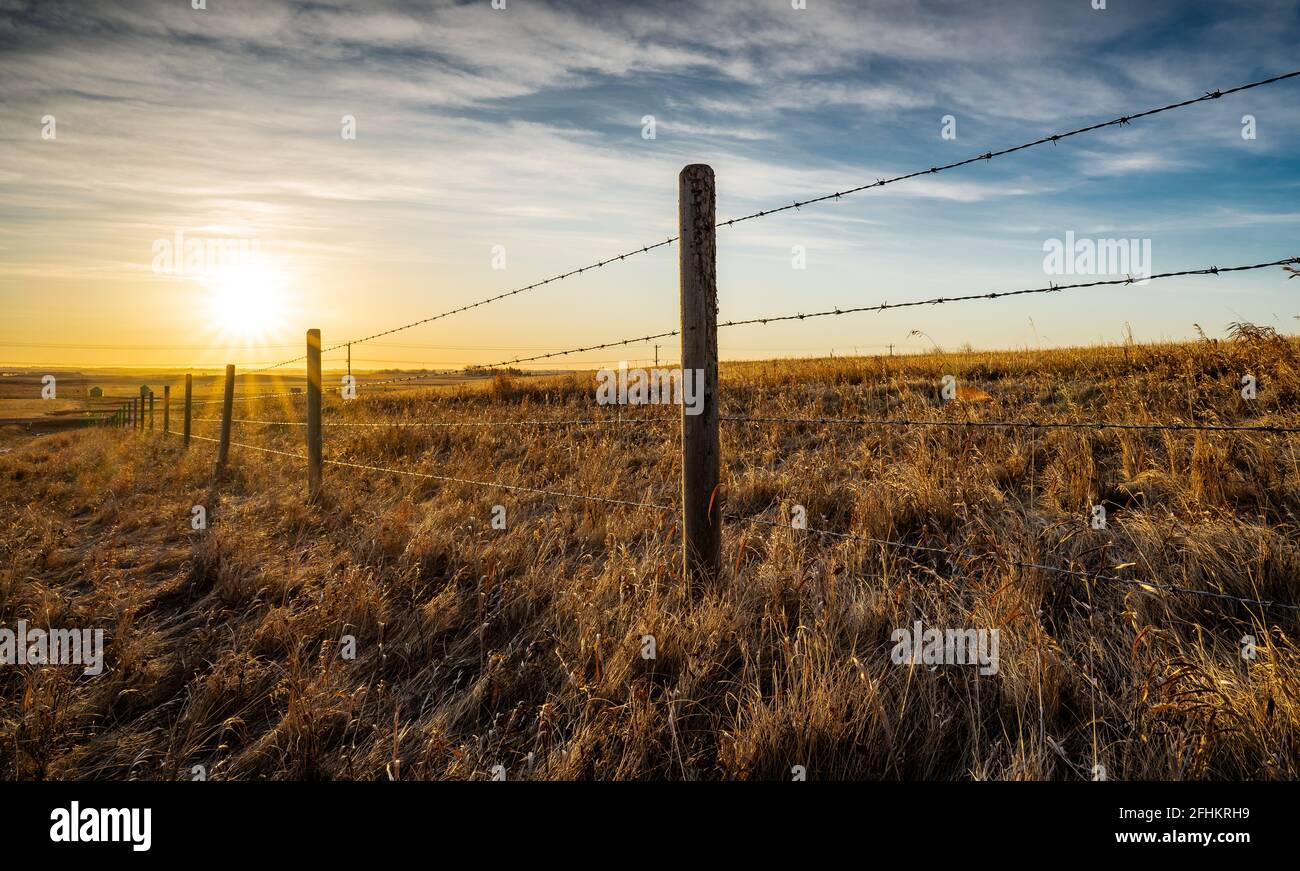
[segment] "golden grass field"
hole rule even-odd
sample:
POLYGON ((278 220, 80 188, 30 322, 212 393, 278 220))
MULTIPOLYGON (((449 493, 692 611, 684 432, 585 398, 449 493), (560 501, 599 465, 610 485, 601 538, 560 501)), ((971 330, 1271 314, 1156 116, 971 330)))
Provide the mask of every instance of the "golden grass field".
MULTIPOLYGON (((945 549, 952 556, 733 520, 724 529, 724 577, 705 590, 682 583, 677 513, 327 465, 323 504, 306 506, 303 461, 234 446, 225 480, 213 485, 215 445, 105 428, 32 437, 11 431, 0 444, 0 622, 103 627, 108 636, 105 674, 87 679, 75 667, 0 669, 0 777, 189 779, 198 764, 214 779, 487 779, 498 764, 514 779, 772 779, 805 765, 809 779, 1092 779, 1099 764, 1110 779, 1295 779, 1300 776, 1300 613, 1013 566, 1040 563, 1252 598, 1300 603, 1300 436, 1283 434, 932 428, 722 423, 725 513, 784 523, 793 504, 806 505, 809 527, 945 549), (983 676, 971 667, 892 664, 890 632, 913 623, 1000 629, 1000 672, 983 676), (1090 529, 1087 511, 1100 500, 1111 508, 1107 530, 1090 529), (194 504, 208 509, 207 531, 189 528, 194 504), (492 506, 506 506, 507 530, 491 528, 492 506), (1256 659, 1241 657, 1242 636, 1257 637, 1256 659), (656 637, 656 659, 641 658, 643 635, 656 637), (343 658, 345 635, 355 636, 356 658, 343 658)), ((1300 344, 1248 328, 1230 340, 1173 345, 722 364, 723 416, 1300 424, 1300 344), (989 396, 986 402, 939 402, 942 375, 989 396), (1258 377, 1259 398, 1249 403, 1237 391, 1242 373, 1258 377)), ((676 408, 597 409, 591 373, 387 393, 326 401, 325 459, 654 504, 675 504, 681 482, 676 408), (476 426, 327 426, 383 421, 463 423, 476 426), (599 419, 600 425, 524 426, 518 421, 599 419)), ((302 454, 303 428, 237 423, 234 441, 302 454)), ((301 419, 301 405, 276 399, 237 404, 237 418, 301 419)), ((215 438, 219 426, 203 420, 194 433, 215 438)))

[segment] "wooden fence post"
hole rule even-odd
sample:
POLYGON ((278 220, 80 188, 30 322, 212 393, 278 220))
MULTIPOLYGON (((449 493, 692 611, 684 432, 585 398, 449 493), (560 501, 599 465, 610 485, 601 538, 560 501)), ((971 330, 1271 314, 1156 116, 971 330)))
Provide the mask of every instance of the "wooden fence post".
POLYGON ((721 556, 721 495, 719 491, 720 462, 717 400, 718 396, 715 198, 715 177, 709 165, 695 164, 686 166, 679 175, 679 263, 682 379, 693 378, 702 404, 698 414, 683 401, 682 410, 682 451, 683 571, 687 583, 697 585, 713 582, 719 575, 721 556))
POLYGON ((154 393, 151 389, 148 394, 148 427, 151 432, 154 430, 155 422, 155 397, 154 393))
POLYGON ((138 427, 137 416, 138 411, 137 406, 139 400, 133 397, 131 400, 130 427, 134 429, 138 427))
POLYGON ((184 403, 183 424, 183 448, 187 448, 190 442, 192 411, 192 374, 187 373, 185 377, 184 403))
POLYGON ((307 419, 308 499, 314 502, 319 498, 321 489, 323 449, 321 420, 322 400, 321 337, 319 329, 307 330, 307 396, 306 409, 307 419))
POLYGON ((146 397, 148 392, 146 385, 141 385, 139 401, 139 412, 137 424, 137 428, 142 432, 145 430, 146 397))
POLYGON ((216 473, 218 478, 223 474, 228 457, 233 406, 235 366, 227 363, 223 404, 223 413, 216 473))
POLYGON ((166 437, 170 432, 169 424, 170 420, 169 412, 170 410, 170 385, 164 385, 164 396, 162 422, 163 434, 166 437))

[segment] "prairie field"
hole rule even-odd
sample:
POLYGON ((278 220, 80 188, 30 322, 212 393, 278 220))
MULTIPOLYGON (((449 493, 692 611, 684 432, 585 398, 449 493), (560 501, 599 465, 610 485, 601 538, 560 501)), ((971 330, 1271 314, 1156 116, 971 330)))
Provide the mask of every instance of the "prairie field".
MULTIPOLYGON (((105 670, 93 678, 72 667, 0 669, 0 778, 190 779, 197 765, 212 779, 534 779, 789 779, 800 765, 809 779, 1240 780, 1300 778, 1300 611, 1276 606, 1300 601, 1300 435, 1268 432, 968 426, 980 421, 1300 425, 1300 343, 1244 324, 1227 341, 721 364, 723 572, 714 584, 688 584, 681 568, 679 409, 596 406, 593 373, 497 377, 468 384, 326 396, 324 496, 307 503, 303 447, 302 412, 301 396, 241 401, 228 470, 214 482, 215 443, 120 429, 0 433, 0 623, 104 628, 105 670), (999 630, 997 673, 959 665, 895 664, 891 633, 914 624, 999 630), (192 529, 192 506, 204 506, 208 528, 192 529), (943 401, 944 375, 961 386, 956 400, 943 401), (1259 384, 1255 400, 1240 393, 1247 373, 1259 384), (1089 523, 1094 505, 1107 508, 1105 528, 1089 523), (808 529, 790 523, 802 506, 808 529)), ((199 406, 193 433, 215 439, 217 406, 199 406)))

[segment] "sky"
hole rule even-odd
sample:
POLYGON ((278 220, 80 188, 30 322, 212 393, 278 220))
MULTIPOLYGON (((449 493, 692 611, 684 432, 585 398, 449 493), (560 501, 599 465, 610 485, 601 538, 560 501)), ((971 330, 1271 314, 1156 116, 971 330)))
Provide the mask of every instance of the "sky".
MULTIPOLYGON (((417 320, 676 235, 678 171, 705 162, 716 170, 718 218, 736 217, 1300 69, 1300 5, 1292 0, 1038 0, 1034 2, 855 2, 768 0, 493 2, 150 0, 83 2, 0 0, 0 365, 263 366, 303 354, 306 329, 321 328, 326 347, 417 320), (181 240, 203 242, 198 260, 165 256, 181 240)), ((718 230, 720 321, 1090 280, 1047 273, 1045 243, 1067 239, 1135 239, 1156 273, 1300 257, 1300 78, 1008 156, 718 230)), ((1224 334, 1229 323, 1246 320, 1295 333, 1300 283, 1274 270, 723 329, 718 340, 724 360, 973 348, 1041 347, 1224 334)), ((678 326, 677 246, 670 246, 352 348, 356 367, 462 367, 671 330, 678 326)), ((592 367, 654 356, 650 346, 564 356, 540 365, 592 367)), ((665 339, 660 356, 675 359, 676 340, 665 339)))

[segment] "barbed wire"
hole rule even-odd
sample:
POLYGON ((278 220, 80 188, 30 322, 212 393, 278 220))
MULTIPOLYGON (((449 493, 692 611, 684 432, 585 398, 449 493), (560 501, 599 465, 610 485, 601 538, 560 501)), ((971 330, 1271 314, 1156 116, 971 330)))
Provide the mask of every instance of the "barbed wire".
MULTIPOLYGON (((396 327, 381 331, 365 337, 354 339, 322 349, 323 354, 352 345, 362 344, 369 341, 429 323, 492 303, 549 284, 560 281, 635 255, 645 253, 674 243, 679 238, 674 236, 665 240, 637 248, 595 263, 552 276, 540 281, 524 286, 431 316, 396 327)), ((306 359, 306 354, 255 370, 257 372, 268 371, 288 364, 306 359)))
MULTIPOLYGON (((1210 91, 1201 96, 1060 133, 1053 134, 1019 145, 995 151, 989 151, 967 159, 883 179, 832 193, 795 201, 788 205, 762 210, 739 217, 716 222, 715 227, 727 227, 786 211, 841 198, 857 193, 925 175, 935 174, 1033 148, 1113 126, 1126 126, 1134 121, 1300 76, 1299 70, 1222 90, 1210 91)), ((322 349, 325 353, 397 333, 526 292, 640 254, 673 244, 680 237, 674 236, 661 241, 635 248, 618 255, 441 313, 322 349)), ((254 370, 259 373, 306 359, 306 354, 254 370)))
POLYGON ((1054 145, 1061 140, 1113 126, 1126 126, 1136 120, 1179 109, 1244 91, 1265 86, 1300 76, 1299 70, 1223 90, 1207 91, 1203 96, 1128 115, 1061 133, 1053 134, 1016 146, 984 153, 962 160, 876 181, 833 193, 795 202, 778 208, 763 210, 738 218, 720 222, 717 226, 728 226, 785 211, 830 200, 837 200, 848 195, 917 177, 941 172, 1007 155, 1050 143, 1054 145))
MULTIPOLYGON (((1177 422, 1148 422, 1001 420, 946 420, 902 418, 758 417, 723 414, 719 416, 720 422, 771 425, 886 426, 904 427, 1014 429, 1053 429, 1087 431, 1103 430, 1288 434, 1300 434, 1300 427, 1271 424, 1216 424, 1177 422)), ((677 423, 680 418, 669 414, 652 414, 643 416, 570 419, 533 419, 478 421, 367 421, 361 422, 331 421, 323 422, 322 427, 379 428, 457 427, 478 428, 525 426, 582 426, 677 423)), ((231 424, 277 426, 307 426, 305 421, 233 418, 231 424)), ((197 423, 221 423, 223 418, 192 418, 197 423)))
MULTIPOLYGON (((677 507, 663 504, 611 498, 490 481, 483 481, 339 460, 322 460, 326 465, 518 492, 523 492, 626 507, 647 508, 674 513, 677 507)), ((1188 594, 1231 601, 1264 608, 1277 608, 1300 611, 1300 605, 1241 597, 1230 594, 1046 565, 1037 563, 1006 559, 1007 564, 1021 568, 1051 572, 1091 580, 1125 584, 1144 590, 1188 594)), ((894 548, 941 555, 950 560, 963 556, 949 549, 816 528, 807 528, 794 531, 871 543, 894 548)), ((767 520, 755 516, 725 515, 728 520, 781 529, 792 529, 791 524, 767 520)), ((230 446, 306 461, 307 455, 231 441, 230 446)), ((198 440, 220 444, 220 439, 191 435, 198 440)))
MULTIPOLYGON (((677 422, 678 418, 674 416, 648 416, 620 418, 613 417, 589 419, 558 419, 554 420, 540 419, 482 421, 415 421, 355 422, 322 422, 322 427, 348 427, 371 428, 398 427, 480 427, 613 425, 649 423, 677 422)), ((255 425, 282 426, 307 426, 306 422, 298 421, 232 418, 231 423, 255 425)), ((221 418, 193 418, 193 422, 216 423, 222 422, 221 418)))
MULTIPOLYGON (((407 476, 516 492, 523 492, 626 507, 648 508, 675 513, 676 507, 661 504, 612 498, 490 481, 483 481, 372 465, 340 460, 322 459, 323 464, 348 468, 407 476)), ((306 455, 231 441, 230 446, 308 461, 306 455)), ((191 435, 191 437, 209 442, 220 443, 219 439, 191 435)))
MULTIPOLYGON (((842 308, 838 307, 823 311, 725 321, 717 324, 718 329, 748 325, 766 325, 770 323, 870 312, 879 312, 892 309, 994 299, 1032 294, 1056 293, 1068 290, 1107 286, 1131 285, 1146 281, 1197 275, 1215 275, 1268 268, 1300 263, 1300 257, 1289 257, 1265 263, 1228 267, 1213 266, 1204 268, 1154 274, 1137 278, 1131 277, 1063 285, 1051 284, 1045 287, 1006 291, 997 291, 895 303, 886 302, 870 306, 842 308)), ((484 366, 485 369, 564 356, 611 347, 645 343, 651 340, 679 335, 680 329, 641 337, 634 337, 527 357, 520 357, 484 366)))
POLYGON ((1277 434, 1300 434, 1300 426, 1287 426, 1267 424, 1230 425, 1172 422, 1141 423, 1096 421, 972 420, 959 421, 899 418, 794 418, 721 415, 719 421, 758 424, 789 424, 924 427, 962 428, 1016 428, 1039 429, 1226 432, 1247 432, 1277 434))
MULTIPOLYGON (((1300 605, 1270 600, 1262 600, 1237 596, 1231 594, 1099 573, 1003 558, 1006 563, 1019 568, 1045 571, 1084 579, 1116 583, 1133 586, 1148 592, 1157 591, 1186 594, 1231 601, 1264 608, 1278 608, 1300 612, 1300 605)), ((948 549, 868 536, 814 528, 794 529, 791 524, 767 520, 753 516, 727 515, 726 519, 745 523, 858 541, 917 552, 940 554, 951 560, 962 555, 948 549)))

